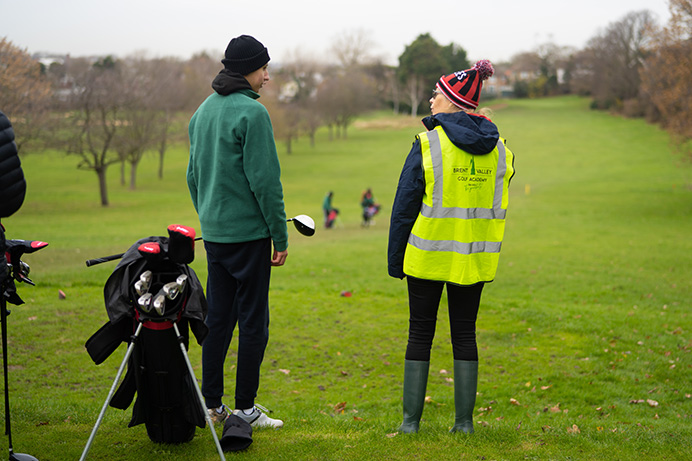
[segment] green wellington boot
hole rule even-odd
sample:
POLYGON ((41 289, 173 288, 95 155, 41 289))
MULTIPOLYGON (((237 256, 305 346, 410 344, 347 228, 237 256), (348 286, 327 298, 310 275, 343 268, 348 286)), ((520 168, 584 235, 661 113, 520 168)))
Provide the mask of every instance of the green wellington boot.
POLYGON ((403 413, 404 417, 403 422, 398 431, 402 433, 417 433, 419 429, 419 423, 422 415, 425 399, 425 395, 427 383, 429 367, 429 361, 421 361, 405 360, 405 368, 403 392, 403 413))
POLYGON ((455 406, 455 423, 450 432, 456 432, 473 433, 473 412, 476 399, 478 372, 478 361, 468 361, 454 360, 454 384, 455 406))

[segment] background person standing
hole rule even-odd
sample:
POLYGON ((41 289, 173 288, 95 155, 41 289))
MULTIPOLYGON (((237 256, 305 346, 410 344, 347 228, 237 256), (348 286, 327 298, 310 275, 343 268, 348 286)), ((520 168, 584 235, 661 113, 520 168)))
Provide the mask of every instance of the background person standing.
POLYGON ((481 60, 473 68, 440 77, 430 101, 432 115, 422 120, 428 131, 418 134, 401 173, 391 215, 388 255, 388 271, 393 278, 407 277, 410 316, 408 341, 405 358, 403 401, 403 422, 398 431, 405 433, 417 432, 424 405, 431 351, 442 290, 446 284, 454 364, 455 422, 450 432, 473 432, 472 416, 476 397, 478 369, 478 354, 476 340, 476 321, 483 286, 494 279, 504 232, 509 183, 514 173, 512 152, 507 148, 496 127, 488 118, 473 113, 478 105, 483 81, 493 74, 493 69, 489 61, 481 60))
POLYGON ((268 67, 269 57, 267 49, 252 36, 242 35, 231 40, 225 52, 224 67, 212 82, 213 93, 198 107, 189 124, 190 152, 187 179, 192 201, 199 216, 208 262, 207 298, 209 307, 206 322, 210 332, 203 344, 202 358, 203 368, 202 390, 208 410, 216 422, 223 422, 229 413, 221 401, 224 391, 224 362, 236 324, 239 329, 239 339, 235 394, 235 413, 256 427, 283 427, 282 420, 269 418, 255 402, 260 378, 260 368, 268 340, 269 313, 268 300, 271 266, 283 266, 287 256, 288 237, 279 164, 270 117, 264 106, 257 101, 260 89, 269 80, 268 67))

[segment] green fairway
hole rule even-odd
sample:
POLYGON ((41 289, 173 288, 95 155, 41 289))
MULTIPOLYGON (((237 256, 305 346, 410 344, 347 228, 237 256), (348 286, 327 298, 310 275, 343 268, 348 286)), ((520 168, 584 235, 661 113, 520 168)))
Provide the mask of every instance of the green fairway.
MULTIPOLYGON (((474 435, 448 434, 454 419, 453 364, 445 297, 440 312, 420 433, 396 435, 402 417, 401 396, 408 321, 406 282, 388 277, 386 256, 389 213, 404 160, 421 122, 384 113, 357 121, 346 138, 329 141, 326 130, 318 132, 316 145, 301 137, 289 156, 279 143, 287 215, 310 214, 317 223, 317 235, 306 239, 291 227, 288 263, 272 272, 270 337, 257 401, 286 423, 280 431, 258 430, 248 451, 227 455, 227 459, 468 459, 507 460, 540 459, 692 459, 692 319, 689 314, 692 296, 692 188, 692 169, 672 154, 667 135, 654 126, 589 110, 589 100, 567 97, 497 103, 493 118, 516 157, 505 239, 497 279, 485 287, 478 323, 480 364, 474 435), (360 227, 360 194, 370 186, 382 209, 372 227, 360 227), (341 214, 334 229, 324 230, 320 203, 330 189, 341 214)), ((141 162, 136 191, 120 185, 117 165, 108 174, 110 207, 100 207, 96 174, 76 170, 77 159, 57 152, 22 158, 29 189, 22 210, 3 221, 8 238, 48 241, 48 248, 25 257, 37 286, 18 286, 26 305, 12 306, 8 324, 13 446, 42 460, 76 460, 83 450, 125 352, 124 344, 103 365, 94 366, 83 344, 108 319, 103 304, 103 286, 116 261, 87 268, 84 260, 122 252, 142 236, 165 235, 169 223, 200 227, 186 187, 187 146, 181 144, 168 151, 163 181, 157 178, 157 160, 152 154, 141 162)), ((132 412, 109 408, 87 459, 102 460, 218 460, 209 428, 198 429, 192 442, 178 446, 156 445, 148 439, 144 425, 127 428, 132 412)), ((226 366, 226 404, 233 405, 235 337, 226 366)), ((201 241, 192 267, 206 283, 206 264, 201 241)), ((198 379, 201 375, 201 348, 194 342, 189 351, 198 379)), ((7 453, 7 437, 3 435, 0 450, 7 453)))

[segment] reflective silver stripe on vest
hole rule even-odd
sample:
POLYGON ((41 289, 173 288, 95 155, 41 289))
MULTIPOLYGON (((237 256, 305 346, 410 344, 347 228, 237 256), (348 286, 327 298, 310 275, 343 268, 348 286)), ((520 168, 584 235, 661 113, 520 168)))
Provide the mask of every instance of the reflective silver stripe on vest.
POLYGON ((431 218, 485 219, 506 219, 506 210, 502 209, 504 178, 507 169, 505 145, 498 139, 497 146, 499 153, 498 164, 495 179, 495 188, 493 208, 475 208, 443 207, 443 173, 441 145, 437 129, 427 132, 432 161, 434 180, 432 199, 433 207, 423 203, 421 207, 421 213, 424 217, 431 218))
POLYGON ((408 243, 417 248, 424 251, 435 251, 454 252, 465 255, 480 253, 500 253, 502 242, 461 242, 449 240, 429 240, 421 238, 411 233, 409 236, 408 243))

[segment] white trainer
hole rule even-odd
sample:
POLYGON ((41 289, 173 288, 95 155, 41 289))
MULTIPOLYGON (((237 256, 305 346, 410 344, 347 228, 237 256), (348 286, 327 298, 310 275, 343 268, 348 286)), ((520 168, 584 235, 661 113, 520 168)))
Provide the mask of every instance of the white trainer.
POLYGON ((270 413, 271 411, 261 405, 255 404, 252 409, 243 410, 237 409, 233 411, 233 413, 248 422, 254 428, 272 428, 277 429, 281 428, 284 424, 282 420, 270 418, 264 413, 270 413))

